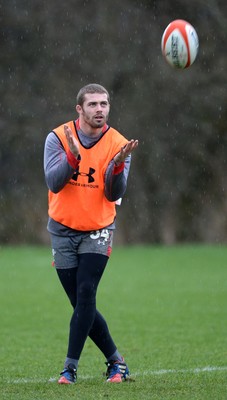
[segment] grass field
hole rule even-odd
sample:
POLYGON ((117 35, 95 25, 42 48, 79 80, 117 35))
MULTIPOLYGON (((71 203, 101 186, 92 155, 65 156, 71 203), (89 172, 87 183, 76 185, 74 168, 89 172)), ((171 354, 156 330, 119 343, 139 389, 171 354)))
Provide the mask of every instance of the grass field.
POLYGON ((134 382, 115 384, 106 384, 102 374, 105 370, 104 358, 93 345, 91 341, 87 341, 80 361, 77 385, 56 385, 56 380, 62 367, 66 351, 69 321, 72 310, 59 283, 54 269, 51 265, 51 252, 49 248, 41 247, 0 247, 0 313, 1 317, 0 340, 1 345, 0 380, 0 398, 5 400, 66 399, 88 400, 93 399, 116 400, 170 399, 211 400, 227 399, 227 246, 145 247, 115 248, 99 288, 97 303, 99 309, 105 315, 114 338, 129 365, 134 382))

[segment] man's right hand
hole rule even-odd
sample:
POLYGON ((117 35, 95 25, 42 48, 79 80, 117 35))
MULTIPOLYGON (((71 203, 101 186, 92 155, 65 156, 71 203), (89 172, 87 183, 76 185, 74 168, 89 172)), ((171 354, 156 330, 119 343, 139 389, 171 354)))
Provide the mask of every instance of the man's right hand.
POLYGON ((74 137, 71 129, 66 125, 64 125, 64 131, 69 147, 71 152, 75 157, 77 159, 79 155, 79 144, 75 137, 74 137))

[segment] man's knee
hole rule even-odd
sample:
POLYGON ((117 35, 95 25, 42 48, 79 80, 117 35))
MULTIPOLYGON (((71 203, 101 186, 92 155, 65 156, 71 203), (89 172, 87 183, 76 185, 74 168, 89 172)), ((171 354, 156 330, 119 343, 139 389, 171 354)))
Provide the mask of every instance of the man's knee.
POLYGON ((82 283, 81 283, 78 289, 78 304, 91 304, 95 303, 96 293, 96 288, 92 282, 84 282, 82 283))

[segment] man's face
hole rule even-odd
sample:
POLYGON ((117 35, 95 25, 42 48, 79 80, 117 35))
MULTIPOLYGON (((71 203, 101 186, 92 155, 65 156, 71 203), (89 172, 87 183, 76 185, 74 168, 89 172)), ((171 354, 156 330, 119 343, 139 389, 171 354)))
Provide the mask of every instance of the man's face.
POLYGON ((77 104, 76 109, 82 121, 94 129, 102 128, 105 124, 107 122, 110 108, 110 105, 107 98, 107 94, 105 93, 100 94, 100 93, 89 93, 85 95, 85 100, 82 106, 78 105, 77 104))

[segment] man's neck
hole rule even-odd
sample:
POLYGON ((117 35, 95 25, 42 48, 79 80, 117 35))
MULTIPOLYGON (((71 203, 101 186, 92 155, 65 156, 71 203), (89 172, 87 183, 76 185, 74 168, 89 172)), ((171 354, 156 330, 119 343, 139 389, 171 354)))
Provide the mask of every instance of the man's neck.
POLYGON ((93 128, 88 124, 82 120, 79 119, 79 125, 78 123, 79 128, 83 133, 85 135, 91 137, 95 137, 100 135, 103 129, 103 127, 93 128))
POLYGON ((88 124, 84 121, 79 118, 76 121, 76 126, 77 130, 81 130, 81 132, 85 135, 89 137, 95 137, 93 138, 100 136, 101 133, 105 133, 105 132, 108 128, 108 127, 107 123, 103 124, 105 125, 97 128, 93 128, 88 124))

